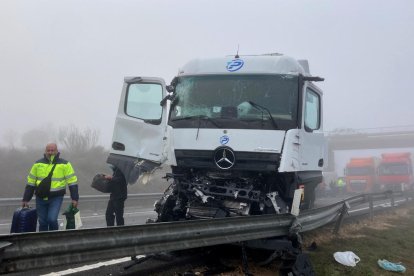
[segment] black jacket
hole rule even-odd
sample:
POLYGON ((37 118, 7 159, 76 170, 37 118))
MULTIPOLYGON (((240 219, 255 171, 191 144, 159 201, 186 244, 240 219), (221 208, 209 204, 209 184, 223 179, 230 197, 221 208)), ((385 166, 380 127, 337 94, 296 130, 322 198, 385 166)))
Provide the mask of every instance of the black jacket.
POLYGON ((127 198, 127 183, 125 178, 123 174, 120 170, 116 168, 113 174, 112 180, 110 182, 110 189, 111 193, 110 195, 110 199, 119 200, 126 200, 127 198))

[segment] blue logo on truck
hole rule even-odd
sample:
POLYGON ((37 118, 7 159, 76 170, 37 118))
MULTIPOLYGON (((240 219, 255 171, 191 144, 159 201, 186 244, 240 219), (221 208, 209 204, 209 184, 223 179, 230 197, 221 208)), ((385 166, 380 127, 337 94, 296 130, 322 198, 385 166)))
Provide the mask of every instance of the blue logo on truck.
POLYGON ((223 145, 227 144, 229 141, 229 137, 226 135, 222 136, 220 138, 220 143, 223 145))
POLYGON ((233 72, 238 70, 242 68, 244 64, 244 61, 240 59, 235 59, 233 60, 229 62, 228 62, 226 67, 229 72, 233 72))

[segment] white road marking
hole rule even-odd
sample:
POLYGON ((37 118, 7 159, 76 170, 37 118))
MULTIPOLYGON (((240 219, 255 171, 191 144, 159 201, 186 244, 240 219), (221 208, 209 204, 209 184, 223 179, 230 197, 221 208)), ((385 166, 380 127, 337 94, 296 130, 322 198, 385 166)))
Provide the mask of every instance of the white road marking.
MULTIPOLYGON (((74 273, 85 271, 97 268, 104 266, 113 265, 119 263, 126 262, 131 260, 131 257, 125 257, 123 258, 110 260, 110 261, 95 263, 97 264, 85 265, 80 267, 68 269, 63 271, 56 272, 52 272, 47 274, 43 274, 42 276, 55 276, 68 275, 74 273)), ((139 259, 145 257, 145 255, 138 255, 137 258, 139 259)))
MULTIPOLYGON (((373 206, 374 208, 378 207, 382 207, 387 208, 391 207, 391 203, 383 203, 381 204, 375 205, 373 206)), ((363 207, 365 208, 355 209, 354 209, 348 212, 351 213, 361 211, 369 209, 369 207, 363 207)), ((399 205, 396 203, 402 202, 406 202, 405 198, 404 200, 396 200, 394 203, 394 207, 396 207, 399 205)))
MULTIPOLYGON (((146 211, 132 212, 128 212, 124 213, 124 216, 131 216, 139 214, 155 214, 155 211, 151 210, 152 211, 146 211)), ((105 214, 100 215, 98 214, 90 216, 81 216, 81 219, 87 219, 100 218, 105 217, 105 214)), ((11 222, 7 222, 9 223, 0 223, 0 226, 11 226, 11 222)), ((58 218, 58 221, 63 221, 63 218, 58 218)))

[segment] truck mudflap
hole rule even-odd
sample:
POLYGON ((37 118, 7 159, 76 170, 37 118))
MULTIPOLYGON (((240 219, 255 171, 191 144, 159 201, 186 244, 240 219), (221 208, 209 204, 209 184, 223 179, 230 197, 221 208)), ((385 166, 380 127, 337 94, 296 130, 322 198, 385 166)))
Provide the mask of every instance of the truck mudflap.
POLYGON ((125 177, 125 178, 129 184, 135 184, 141 175, 148 173, 152 173, 155 169, 159 168, 160 164, 147 160, 135 158, 127 156, 115 154, 111 153, 107 159, 107 163, 115 166, 121 170, 125 177))

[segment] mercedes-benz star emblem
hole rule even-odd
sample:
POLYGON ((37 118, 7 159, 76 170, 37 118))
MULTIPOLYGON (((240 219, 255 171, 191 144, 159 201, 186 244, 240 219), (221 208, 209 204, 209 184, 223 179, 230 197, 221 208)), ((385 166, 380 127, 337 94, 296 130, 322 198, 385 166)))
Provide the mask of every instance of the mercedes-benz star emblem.
POLYGON ((217 149, 216 150, 214 154, 214 161, 218 168, 219 167, 221 169, 230 169, 235 163, 235 156, 233 151, 229 148, 222 147, 217 149))

